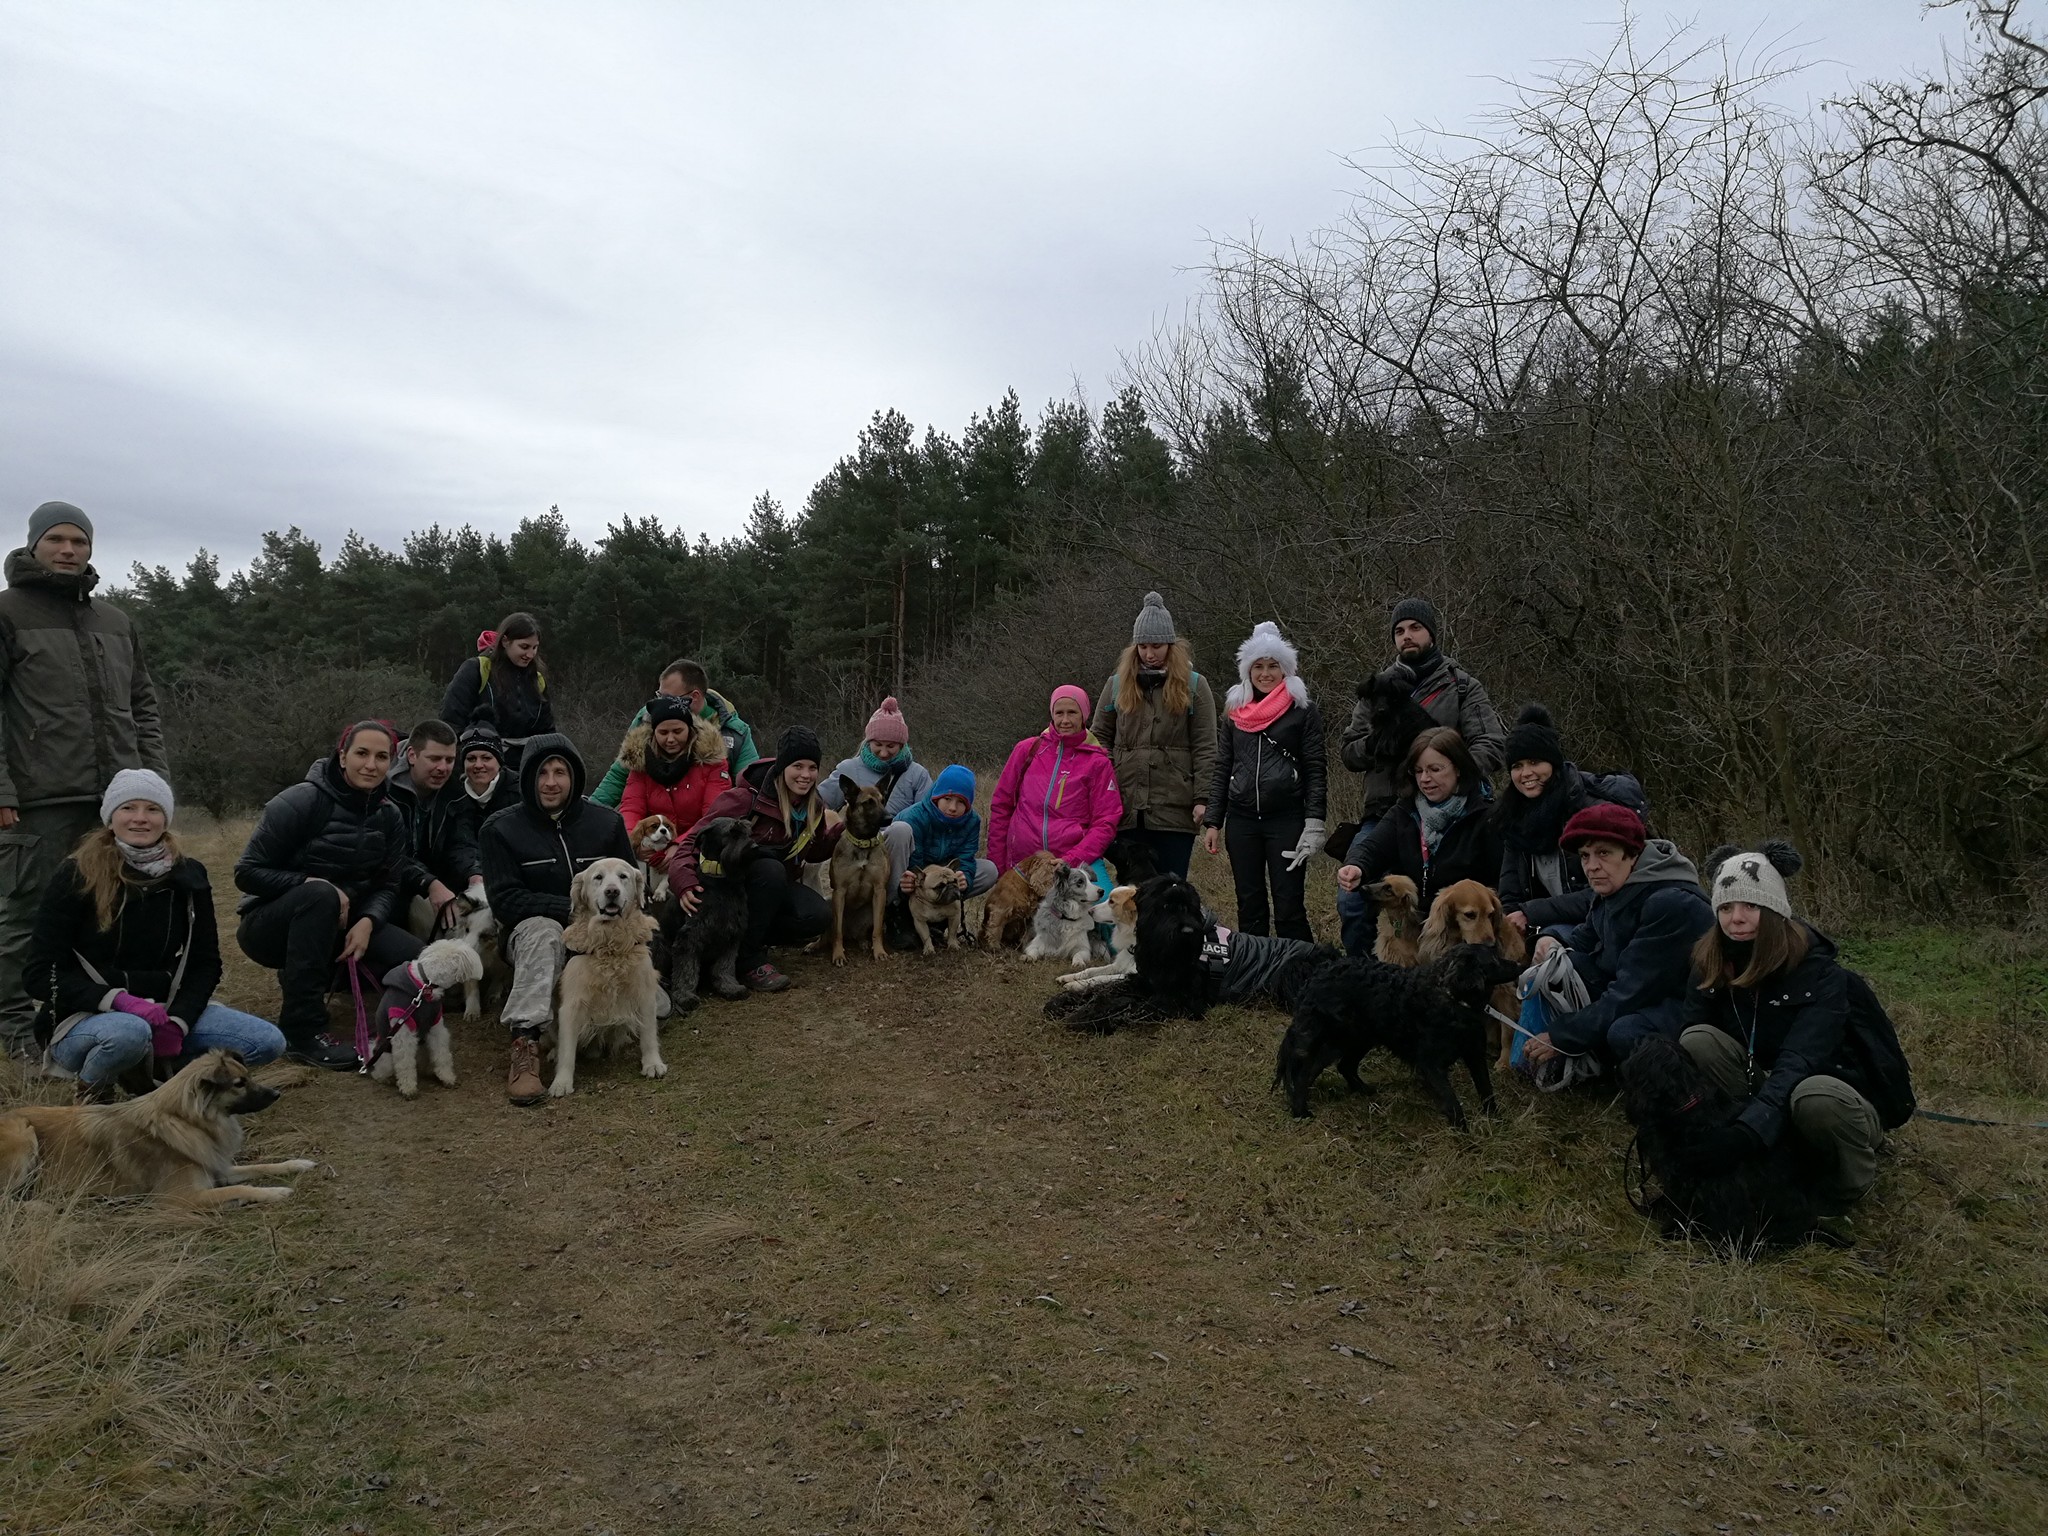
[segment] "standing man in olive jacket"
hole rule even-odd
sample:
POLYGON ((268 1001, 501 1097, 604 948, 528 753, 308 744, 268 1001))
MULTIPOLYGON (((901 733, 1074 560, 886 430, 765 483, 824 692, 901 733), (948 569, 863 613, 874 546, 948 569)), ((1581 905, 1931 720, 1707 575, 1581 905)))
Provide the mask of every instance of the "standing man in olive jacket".
POLYGON ((42 890, 79 838, 97 826, 99 797, 118 769, 169 770, 155 694, 132 623, 122 611, 91 596, 100 578, 91 564, 93 529, 87 514, 71 504, 52 500, 38 507, 29 519, 27 543, 5 558, 6 591, 0 594, 0 1050, 19 1053, 29 1046, 35 1010, 21 979, 42 890))

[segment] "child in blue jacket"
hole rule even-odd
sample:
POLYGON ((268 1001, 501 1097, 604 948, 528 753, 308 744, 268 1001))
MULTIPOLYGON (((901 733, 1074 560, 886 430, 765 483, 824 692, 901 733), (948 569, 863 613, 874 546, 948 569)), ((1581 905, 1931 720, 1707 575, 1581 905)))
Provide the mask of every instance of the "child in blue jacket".
POLYGON ((884 832, 892 865, 898 872, 897 888, 905 896, 915 887, 919 873, 930 864, 957 860, 956 867, 969 877, 968 895, 983 895, 993 888, 999 875, 993 861, 978 856, 982 834, 982 821, 973 808, 976 786, 975 776, 967 767, 953 763, 934 779, 930 793, 897 815, 884 832))

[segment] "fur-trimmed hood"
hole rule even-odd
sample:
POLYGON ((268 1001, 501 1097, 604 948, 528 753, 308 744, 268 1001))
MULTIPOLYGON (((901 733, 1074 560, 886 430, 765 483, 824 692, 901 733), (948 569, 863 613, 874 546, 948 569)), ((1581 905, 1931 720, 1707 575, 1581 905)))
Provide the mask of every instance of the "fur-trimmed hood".
MULTIPOLYGON (((700 763, 721 761, 726 755, 726 742, 715 721, 702 715, 692 716, 692 761, 700 763)), ((642 720, 631 726, 622 741, 617 756, 629 771, 644 771, 653 728, 649 722, 642 720)))
POLYGON ((1305 706, 1309 701, 1309 694, 1305 684, 1298 674, 1298 654, 1295 647, 1283 637, 1276 623, 1263 621, 1255 626, 1251 634, 1239 647, 1237 657, 1239 682, 1227 692, 1225 709, 1234 710, 1253 700, 1254 692, 1249 679, 1249 670, 1252 663, 1262 657, 1272 658, 1281 665, 1288 691, 1296 703, 1305 706))

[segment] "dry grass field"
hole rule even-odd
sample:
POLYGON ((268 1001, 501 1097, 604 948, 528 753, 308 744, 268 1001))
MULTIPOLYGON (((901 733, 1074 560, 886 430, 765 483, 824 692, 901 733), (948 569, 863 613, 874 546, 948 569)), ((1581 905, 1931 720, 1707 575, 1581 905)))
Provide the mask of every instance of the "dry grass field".
MULTIPOLYGON (((1744 1261, 1658 1241, 1622 1200, 1620 1113, 1603 1099, 1550 1100, 1508 1083, 1499 1120, 1455 1135, 1394 1062, 1370 1060, 1371 1098, 1320 1092, 1313 1121, 1293 1123, 1268 1085, 1278 1016, 1230 1009, 1155 1033, 1076 1039, 1038 1017, 1053 969, 971 953, 877 965, 797 959, 789 994, 704 1008, 666 1031, 669 1078, 649 1084, 623 1063, 582 1073, 576 1097, 529 1111, 506 1106, 496 1028, 458 1030, 459 1089, 425 1085, 415 1104, 352 1076, 305 1080, 251 1126, 262 1154, 320 1159, 287 1205, 198 1220, 115 1206, 0 1205, 0 1532, 1350 1532, 1365 1528, 1558 1532, 2027 1532, 2048 1529, 2048 1261, 2041 1253, 2048 1133, 1916 1123, 1896 1138, 1852 1247, 1744 1261)), ((2037 1119, 2048 1084, 2048 945, 1923 931, 1850 945, 1895 1005, 1930 1105, 2037 1119)), ((229 1000, 268 1009, 275 992, 230 946, 229 1000)), ((241 829, 192 837, 224 892, 241 829)))

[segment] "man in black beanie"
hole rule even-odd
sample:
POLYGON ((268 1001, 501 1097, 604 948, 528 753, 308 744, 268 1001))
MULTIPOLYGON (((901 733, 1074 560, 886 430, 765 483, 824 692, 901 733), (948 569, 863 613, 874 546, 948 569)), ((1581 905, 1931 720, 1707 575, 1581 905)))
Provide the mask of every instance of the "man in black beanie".
POLYGON ((6 592, 0 594, 0 1049, 23 1055, 30 1049, 35 1006, 22 985, 22 968, 44 885, 81 835, 99 826, 99 798, 116 771, 143 767, 168 777, 169 769, 155 694, 132 623, 122 611, 91 595, 100 578, 91 563, 93 531, 90 519, 75 505, 51 500, 30 514, 25 545, 5 557, 6 592))
MULTIPOLYGON (((1340 850, 1340 867, 1355 869, 1363 856, 1365 842, 1377 822, 1411 786, 1396 781, 1416 731, 1399 738, 1380 730, 1378 697, 1403 691, 1419 712, 1412 715, 1418 732, 1425 724, 1458 729, 1482 774, 1490 777, 1503 766, 1504 727, 1482 684, 1439 648, 1444 626, 1437 608, 1425 598, 1410 596, 1395 603, 1389 621, 1396 658, 1371 684, 1363 685, 1341 739, 1340 757, 1345 766, 1365 776, 1360 826, 1348 850, 1340 850)), ((1354 955, 1370 953, 1374 923, 1370 903, 1359 889, 1340 889, 1337 900, 1346 951, 1354 955)))

